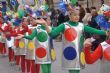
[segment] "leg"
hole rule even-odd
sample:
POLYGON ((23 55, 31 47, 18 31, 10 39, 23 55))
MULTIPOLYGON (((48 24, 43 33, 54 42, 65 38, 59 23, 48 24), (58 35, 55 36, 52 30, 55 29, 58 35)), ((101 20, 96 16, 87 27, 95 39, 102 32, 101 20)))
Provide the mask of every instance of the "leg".
POLYGON ((17 67, 20 63, 20 56, 15 56, 16 62, 17 67))
POLYGON ((80 73, 80 70, 69 70, 69 73, 80 73))
POLYGON ((14 58, 14 52, 10 46, 9 51, 9 62, 12 62, 14 58))
POLYGON ((16 60, 15 59, 15 55, 14 50, 10 49, 12 50, 11 57, 12 61, 16 60))
POLYGON ((35 68, 36 72, 36 73, 40 73, 40 65, 39 64, 35 64, 36 66, 36 70, 35 68))
POLYGON ((11 50, 12 49, 8 48, 8 54, 9 62, 11 62, 11 50))
POLYGON ((29 73, 31 68, 31 61, 30 60, 26 60, 26 62, 27 72, 29 73))
POLYGON ((0 42, 0 54, 3 54, 3 43, 0 42))
POLYGON ((6 50, 5 43, 3 43, 3 52, 5 55, 7 51, 6 50))
POLYGON ((47 64, 48 68, 48 73, 51 73, 51 64, 47 64))
POLYGON ((25 73, 25 55, 21 55, 21 65, 22 73, 25 73))
POLYGON ((16 65, 16 70, 19 71, 21 70, 21 59, 20 55, 16 55, 15 57, 16 65))
POLYGON ((51 73, 51 64, 41 64, 42 72, 43 73, 51 73))
MULTIPOLYGON (((31 60, 31 65, 32 63, 31 68, 31 73, 36 73, 35 69, 36 68, 35 65, 36 67, 35 60, 31 60)), ((39 73, 39 69, 38 72, 37 73, 39 73)))

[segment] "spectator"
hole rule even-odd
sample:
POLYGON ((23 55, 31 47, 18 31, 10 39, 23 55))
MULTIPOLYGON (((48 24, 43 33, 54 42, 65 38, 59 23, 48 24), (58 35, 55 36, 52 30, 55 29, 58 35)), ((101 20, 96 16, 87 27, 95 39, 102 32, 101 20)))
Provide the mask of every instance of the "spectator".
POLYGON ((61 14, 61 11, 59 11, 58 22, 57 26, 60 24, 65 22, 65 17, 62 12, 61 14))
MULTIPOLYGON (((91 12, 89 8, 84 9, 86 10, 86 13, 83 19, 82 20, 85 25, 89 25, 88 21, 89 23, 92 17, 91 12)), ((90 38, 90 34, 86 32, 84 32, 85 39, 86 38, 90 38)))
POLYGON ((91 12, 89 8, 86 8, 86 13, 83 19, 82 18, 83 23, 87 25, 89 21, 90 21, 92 16, 91 17, 91 12))
POLYGON ((55 14, 56 16, 55 9, 53 8, 49 10, 52 12, 50 13, 52 13, 50 17, 50 18, 52 22, 52 26, 55 26, 53 27, 57 26, 57 21, 55 19, 55 14))
POLYGON ((83 19, 85 15, 85 11, 84 8, 80 5, 79 4, 80 10, 80 18, 79 22, 83 22, 82 19, 83 19))
POLYGON ((95 7, 91 7, 91 13, 92 17, 90 22, 89 23, 90 26, 94 28, 98 28, 99 27, 95 20, 95 18, 96 18, 98 14, 95 7))

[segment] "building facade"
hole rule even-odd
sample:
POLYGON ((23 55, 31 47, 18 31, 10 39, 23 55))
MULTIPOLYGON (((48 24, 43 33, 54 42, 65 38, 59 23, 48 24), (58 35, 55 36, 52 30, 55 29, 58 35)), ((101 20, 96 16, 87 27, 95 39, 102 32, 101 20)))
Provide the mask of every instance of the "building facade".
MULTIPOLYGON (((90 7, 94 6, 98 8, 100 8, 101 4, 101 0, 77 0, 82 6, 86 8, 86 7, 90 7)), ((64 2, 68 2, 69 4, 70 0, 48 0, 50 7, 52 6, 56 8, 57 8, 59 3, 63 1, 64 2)), ((110 0, 104 0, 105 4, 110 4, 110 0)))

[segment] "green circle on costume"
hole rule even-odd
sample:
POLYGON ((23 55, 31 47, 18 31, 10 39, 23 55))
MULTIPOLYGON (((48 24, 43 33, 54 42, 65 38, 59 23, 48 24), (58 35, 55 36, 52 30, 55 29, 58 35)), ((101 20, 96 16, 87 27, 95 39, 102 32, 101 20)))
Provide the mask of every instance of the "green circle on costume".
POLYGON ((48 37, 47 33, 43 32, 39 32, 37 36, 38 41, 43 42, 47 41, 48 37))

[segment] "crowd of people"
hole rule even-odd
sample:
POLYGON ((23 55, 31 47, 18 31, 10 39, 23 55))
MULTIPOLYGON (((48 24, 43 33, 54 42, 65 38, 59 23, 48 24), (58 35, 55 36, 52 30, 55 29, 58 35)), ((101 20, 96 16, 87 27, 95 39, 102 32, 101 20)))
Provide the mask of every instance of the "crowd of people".
MULTIPOLYGON (((107 41, 103 43, 102 42, 106 40, 106 36, 109 36, 110 34, 109 32, 102 30, 98 24, 95 19, 98 15, 96 7, 86 8, 84 8, 80 5, 73 6, 68 4, 67 6, 66 4, 67 10, 65 14, 59 9, 55 10, 56 9, 45 10, 47 9, 45 5, 40 7, 40 8, 35 11, 30 10, 32 8, 27 5, 24 6, 24 9, 22 9, 16 12, 9 12, 1 10, 0 13, 0 35, 1 33, 0 40, 0 53, 2 56, 6 56, 8 51, 8 56, 10 65, 13 65, 13 62, 15 62, 17 69, 21 68, 22 72, 23 73, 40 73, 40 70, 42 70, 42 73, 53 73, 51 72, 51 68, 52 62, 56 61, 55 60, 55 54, 54 54, 54 58, 52 58, 52 53, 54 53, 53 45, 53 41, 56 37, 58 41, 63 42, 62 45, 62 52, 61 50, 62 56, 62 68, 66 69, 71 73, 80 73, 81 68, 83 68, 87 62, 87 64, 92 64, 97 61, 97 59, 101 58, 103 54, 103 49, 101 48, 109 48, 109 45, 110 40, 107 41), (91 52, 92 50, 93 54, 91 56, 91 52), (108 46, 102 47, 107 44, 108 46), (57 38, 59 36, 60 34, 60 38, 57 38), (84 40, 86 40, 85 42, 84 44, 84 40)), ((108 63, 104 65, 106 69, 106 65, 109 69, 108 63)), ((101 73, 109 73, 109 71, 105 71, 101 73)), ((109 56, 107 53, 107 57, 105 58, 109 58, 109 56)), ((109 52, 109 50, 105 52, 109 52)))

